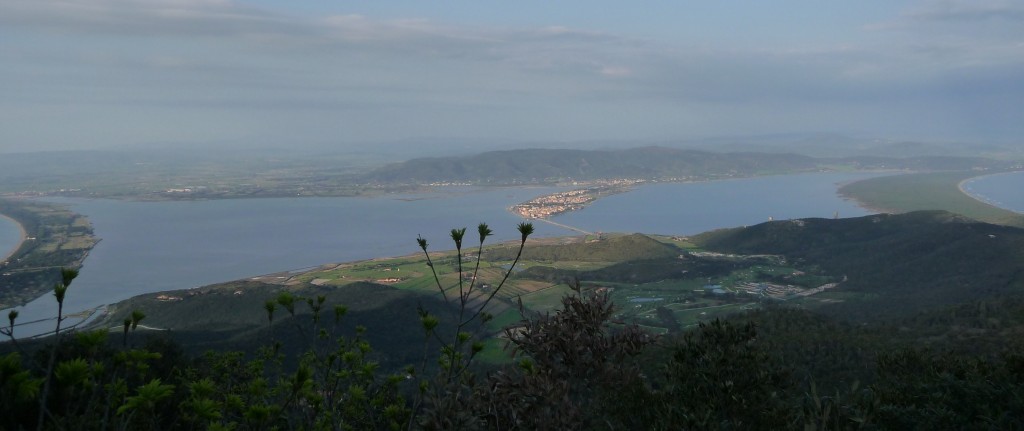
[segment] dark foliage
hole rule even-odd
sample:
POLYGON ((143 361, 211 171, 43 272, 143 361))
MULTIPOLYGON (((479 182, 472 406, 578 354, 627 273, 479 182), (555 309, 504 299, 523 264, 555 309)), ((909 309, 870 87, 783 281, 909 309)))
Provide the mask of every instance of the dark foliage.
POLYGON ((726 229, 696 236, 694 240, 709 249, 730 253, 783 255, 804 265, 818 266, 827 273, 844 277, 843 290, 863 294, 858 300, 831 305, 827 311, 863 321, 879 320, 1002 294, 1024 291, 1024 271, 1020 264, 1024 259, 1024 229, 983 223, 942 211, 922 211, 896 215, 884 214, 840 220, 814 219, 769 222, 746 228, 726 229))
POLYGON ((575 294, 563 298, 561 308, 553 315, 543 315, 524 321, 522 326, 510 329, 506 333, 521 359, 519 363, 489 376, 468 406, 489 429, 567 429, 636 428, 643 415, 632 416, 636 409, 644 407, 642 401, 649 395, 639 366, 633 360, 653 339, 635 327, 614 329, 607 326, 614 307, 606 294, 583 293, 577 283, 574 287, 575 294))

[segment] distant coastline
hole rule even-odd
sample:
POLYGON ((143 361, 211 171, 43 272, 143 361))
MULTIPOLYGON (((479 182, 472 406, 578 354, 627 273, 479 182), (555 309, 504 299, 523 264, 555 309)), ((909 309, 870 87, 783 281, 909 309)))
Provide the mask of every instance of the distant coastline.
POLYGON ((23 225, 13 218, 4 214, 0 213, 0 217, 4 218, 9 220, 17 226, 20 232, 20 236, 18 242, 4 255, 0 258, 0 262, 6 261, 14 255, 21 247, 27 238, 27 233, 23 225))

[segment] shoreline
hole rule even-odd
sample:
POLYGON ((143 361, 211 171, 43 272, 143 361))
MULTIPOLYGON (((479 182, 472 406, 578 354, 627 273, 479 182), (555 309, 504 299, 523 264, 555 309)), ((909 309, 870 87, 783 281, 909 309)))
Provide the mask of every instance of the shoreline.
MULTIPOLYGON (((850 194, 842 191, 840 186, 836 191, 837 195, 842 199, 853 202, 856 206, 873 214, 897 214, 896 210, 889 208, 883 208, 870 205, 850 194)), ((853 185, 856 181, 848 183, 853 185)))
POLYGON ((16 225, 20 232, 20 237, 15 246, 11 249, 4 255, 0 258, 0 262, 6 262, 10 257, 14 256, 28 238, 27 233, 23 225, 13 218, 4 214, 0 213, 0 218, 8 219, 9 220, 16 225))
MULTIPOLYGON (((389 256, 378 256, 360 259, 327 262, 276 271, 246 275, 231 279, 222 279, 208 283, 135 294, 131 297, 165 292, 182 291, 197 288, 202 288, 241 280, 264 281, 272 277, 286 276, 290 278, 303 274, 320 270, 324 267, 333 267, 421 255, 419 251, 389 256)), ((628 193, 642 186, 661 184, 700 184, 716 182, 728 182, 755 179, 761 177, 786 176, 791 174, 775 174, 747 177, 736 177, 709 179, 690 179, 678 181, 667 181, 663 180, 634 184, 618 193, 628 193)), ((509 207, 504 207, 506 212, 524 221, 541 222, 553 225, 566 230, 565 234, 557 234, 554 238, 571 237, 590 234, 594 236, 595 232, 583 232, 580 228, 568 227, 560 222, 557 216, 552 219, 523 217, 509 207)), ((845 173, 866 174, 876 174, 876 171, 835 172, 799 172, 794 175, 841 174, 845 173)), ((549 186, 525 185, 521 186, 493 186, 497 188, 515 189, 522 188, 532 189, 537 188, 545 189, 549 186)), ((886 211, 878 211, 864 205, 858 200, 850 198, 856 205, 871 212, 884 213, 886 211)), ((454 251, 443 249, 430 250, 431 256, 436 252, 444 253, 454 251)), ((835 183, 834 187, 837 192, 841 183, 835 183)), ((600 195, 599 199, 615 193, 600 195)), ((420 197, 415 199, 433 199, 430 197, 420 197)), ((531 240, 539 239, 543 237, 532 237, 531 240)), ((849 182, 860 181, 860 179, 846 181, 849 182)))
POLYGON ((999 175, 1020 173, 1024 171, 1008 171, 1006 172, 994 173, 967 178, 957 183, 957 187, 960 192, 972 199, 984 204, 1005 210, 1024 215, 1023 213, 997 205, 982 198, 976 196, 967 191, 964 187, 965 184, 976 179, 991 176, 999 175))
MULTIPOLYGON (((591 234, 580 229, 555 222, 550 218, 564 214, 585 209, 586 207, 600 199, 615 194, 627 193, 638 187, 654 184, 691 184, 741 180, 779 175, 793 175, 823 173, 841 173, 841 171, 816 171, 814 172, 799 172, 791 174, 776 174, 758 175, 747 177, 736 177, 709 179, 692 179, 667 181, 661 180, 644 180, 624 186, 599 186, 581 189, 569 190, 574 191, 594 192, 593 196, 587 202, 576 204, 563 203, 564 209, 539 216, 532 216, 523 212, 523 208, 528 208, 536 201, 557 196, 566 192, 556 193, 542 196, 505 208, 510 213, 526 220, 538 220, 582 234, 591 234)), ((894 214, 899 212, 890 208, 883 208, 872 206, 843 191, 844 186, 880 176, 898 175, 904 172, 896 170, 858 170, 851 173, 880 174, 874 176, 835 183, 836 195, 845 200, 851 201, 858 207, 872 214, 894 214)))

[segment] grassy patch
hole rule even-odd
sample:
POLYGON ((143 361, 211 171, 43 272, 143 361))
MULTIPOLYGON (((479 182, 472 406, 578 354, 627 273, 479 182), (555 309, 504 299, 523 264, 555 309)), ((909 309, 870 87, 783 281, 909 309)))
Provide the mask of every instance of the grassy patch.
POLYGON ((556 284, 544 289, 539 290, 521 297, 524 306, 532 310, 542 312, 547 312, 555 310, 560 304, 561 298, 570 293, 570 288, 564 284, 556 284))
POLYGON ((514 360, 511 349, 507 346, 508 340, 504 338, 489 338, 484 341, 484 349, 476 356, 476 360, 480 361, 481 363, 493 365, 501 365, 510 363, 514 360))
POLYGON ((512 307, 507 309, 500 313, 494 316, 490 322, 488 322, 488 327, 492 330, 499 331, 507 327, 519 324, 522 320, 522 316, 517 308, 512 307))

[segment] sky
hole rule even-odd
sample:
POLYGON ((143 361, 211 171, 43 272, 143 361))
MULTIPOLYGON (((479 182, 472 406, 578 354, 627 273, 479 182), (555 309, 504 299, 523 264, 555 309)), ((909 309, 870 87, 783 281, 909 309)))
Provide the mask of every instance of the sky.
POLYGON ((745 1, 560 1, 90 0, 0 0, 0 152, 121 148, 140 146, 239 146, 295 148, 313 144, 341 150, 394 141, 563 142, 615 141, 640 142, 722 136, 824 133, 918 141, 1022 143, 1024 132, 1024 1, 979 0, 745 1))

